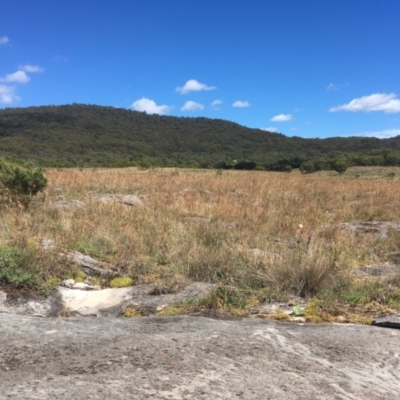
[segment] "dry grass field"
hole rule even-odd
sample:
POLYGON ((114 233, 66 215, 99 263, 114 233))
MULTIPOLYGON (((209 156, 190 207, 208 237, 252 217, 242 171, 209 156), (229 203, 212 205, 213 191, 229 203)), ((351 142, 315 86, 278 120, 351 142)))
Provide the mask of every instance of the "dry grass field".
POLYGON ((30 285, 47 292, 61 280, 77 275, 76 267, 59 255, 59 251, 46 252, 38 245, 43 238, 54 240, 59 248, 76 250, 108 263, 117 265, 137 283, 157 283, 161 290, 173 291, 190 281, 216 282, 228 290, 220 291, 219 299, 213 299, 212 306, 245 310, 249 304, 293 295, 312 298, 314 321, 333 320, 339 315, 346 315, 345 320, 367 321, 374 313, 394 311, 400 307, 399 277, 376 280, 355 278, 351 270, 365 265, 395 263, 400 246, 400 232, 389 228, 384 236, 371 232, 353 232, 343 227, 342 222, 365 221, 400 221, 400 184, 394 175, 380 172, 379 179, 370 179, 367 168, 362 174, 348 169, 345 175, 304 175, 296 171, 289 173, 171 169, 143 170, 129 169, 49 169, 44 172, 49 181, 47 189, 36 197, 28 210, 12 206, 3 206, 0 215, 0 242, 4 269, 9 268, 7 277, 3 272, 3 279, 21 287, 30 285), (99 194, 135 194, 142 204, 131 206, 116 201, 103 204, 95 197, 99 194), (230 290, 231 286, 238 287, 238 291, 230 290), (77 200, 83 203, 67 203, 77 200))

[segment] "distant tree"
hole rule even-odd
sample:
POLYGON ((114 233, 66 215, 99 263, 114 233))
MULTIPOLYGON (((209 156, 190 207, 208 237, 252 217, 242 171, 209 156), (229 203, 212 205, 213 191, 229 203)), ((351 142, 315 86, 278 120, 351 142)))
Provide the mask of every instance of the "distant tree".
POLYGON ((334 161, 332 165, 333 169, 339 173, 339 174, 343 174, 346 171, 349 166, 349 164, 347 160, 345 159, 338 159, 334 161))
POLYGON ((314 162, 310 160, 306 161, 304 161, 300 166, 300 171, 304 173, 311 173, 315 172, 315 169, 314 162))

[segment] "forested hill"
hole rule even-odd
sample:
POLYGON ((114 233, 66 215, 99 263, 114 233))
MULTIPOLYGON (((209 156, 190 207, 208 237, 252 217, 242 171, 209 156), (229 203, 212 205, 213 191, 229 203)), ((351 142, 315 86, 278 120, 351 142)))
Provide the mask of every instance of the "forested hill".
POLYGON ((288 162, 294 164, 306 159, 315 159, 319 157, 336 157, 344 154, 363 155, 378 156, 382 154, 377 149, 389 149, 400 152, 400 137, 382 140, 374 138, 343 138, 315 139, 289 138, 284 135, 245 127, 228 121, 204 118, 184 118, 154 115, 118 108, 89 105, 73 104, 71 105, 31 107, 27 108, 9 108, 0 110, 0 155, 26 159, 35 159, 44 165, 102 165, 106 166, 131 165, 162 165, 213 166, 218 163, 231 163, 235 160, 251 161, 270 169, 276 164, 288 162))

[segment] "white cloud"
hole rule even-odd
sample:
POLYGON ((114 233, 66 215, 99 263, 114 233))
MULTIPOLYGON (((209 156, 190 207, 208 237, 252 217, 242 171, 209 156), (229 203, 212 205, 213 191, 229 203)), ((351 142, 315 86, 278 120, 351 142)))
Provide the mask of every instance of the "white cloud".
POLYGON ((208 91, 216 89, 216 87, 214 86, 209 86, 203 83, 201 83, 194 79, 192 79, 187 81, 183 87, 178 87, 177 86, 176 91, 182 93, 180 94, 185 94, 190 92, 193 91, 208 91))
POLYGON ((14 101, 19 100, 19 97, 15 95, 15 87, 11 86, 3 85, 0 84, 0 103, 3 104, 9 104, 13 102, 14 101))
POLYGON ((271 118, 270 121, 275 122, 284 122, 289 121, 293 118, 291 114, 280 114, 271 118))
POLYGON ((274 132, 278 132, 278 129, 275 127, 268 127, 264 128, 258 128, 265 131, 274 132))
POLYGON ((43 72, 44 70, 44 69, 38 66, 28 64, 19 68, 21 69, 19 70, 25 71, 30 73, 34 73, 43 72))
POLYGON ((249 102, 247 101, 235 101, 232 105, 232 107, 239 108, 245 108, 250 106, 249 102))
POLYGON ((138 111, 145 112, 149 114, 158 114, 162 115, 167 113, 174 108, 172 106, 162 105, 161 106, 157 105, 154 101, 146 98, 141 98, 143 99, 136 100, 131 106, 132 110, 138 111))
POLYGON ((23 84, 27 83, 30 79, 30 78, 26 73, 25 71, 19 70, 13 73, 9 74, 7 74, 4 78, 0 78, 0 82, 5 82, 9 83, 14 82, 21 84, 23 84))
POLYGON ((337 91, 339 89, 339 85, 336 85, 332 83, 330 83, 326 88, 327 91, 337 91))
POLYGON ((6 36, 2 37, 0 37, 0 45, 9 43, 9 38, 6 36))
MULTIPOLYGON (((8 74, 3 77, 0 77, 0 82, 8 83, 25 84, 30 81, 31 77, 27 75, 27 72, 31 73, 35 73, 45 71, 41 67, 33 65, 28 64, 20 67, 16 72, 8 74)), ((0 84, 0 103, 5 104, 9 104, 20 99, 15 93, 15 86, 3 85, 0 84)))
POLYGON ((218 100, 214 100, 211 104, 212 107, 218 109, 218 106, 222 104, 222 100, 216 99, 218 100))
POLYGON ((365 112, 378 111, 383 111, 386 113, 395 113, 400 112, 400 101, 394 93, 387 94, 385 93, 376 93, 374 94, 354 99, 348 103, 341 105, 333 107, 329 110, 330 112, 345 111, 357 112, 361 111, 365 112))
POLYGON ((181 109, 181 111, 187 111, 200 110, 204 109, 204 106, 200 103, 199 103, 192 101, 187 101, 181 109))
POLYGON ((387 130, 371 132, 365 132, 354 136, 369 137, 374 137, 382 139, 387 138, 395 137, 400 135, 400 129, 395 129, 391 130, 387 130))

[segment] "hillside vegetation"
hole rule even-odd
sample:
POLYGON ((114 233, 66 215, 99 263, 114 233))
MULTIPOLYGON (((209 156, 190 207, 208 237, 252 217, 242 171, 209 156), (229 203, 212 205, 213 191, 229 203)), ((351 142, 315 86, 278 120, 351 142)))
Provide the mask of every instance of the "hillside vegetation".
POLYGON ((281 134, 248 128, 228 121, 204 118, 184 118, 154 115, 118 108, 89 105, 73 104, 72 105, 19 108, 9 108, 0 110, 0 155, 13 158, 35 160, 42 166, 137 166, 145 167, 158 166, 214 167, 227 168, 234 167, 237 163, 246 162, 243 169, 252 169, 283 170, 288 166, 297 168, 305 161, 311 161, 313 166, 306 168, 306 172, 334 167, 333 160, 346 160, 349 165, 400 165, 400 137, 383 140, 357 137, 347 138, 313 139, 289 138, 281 134))

